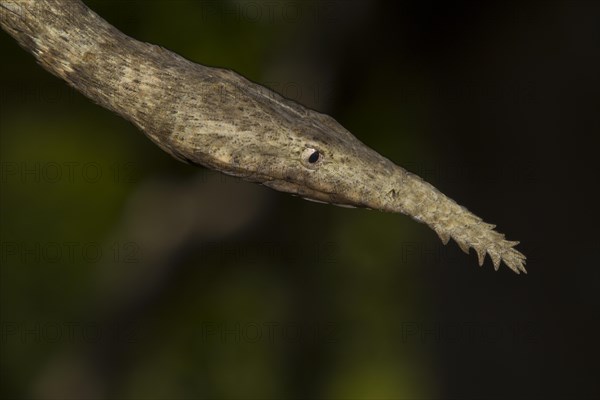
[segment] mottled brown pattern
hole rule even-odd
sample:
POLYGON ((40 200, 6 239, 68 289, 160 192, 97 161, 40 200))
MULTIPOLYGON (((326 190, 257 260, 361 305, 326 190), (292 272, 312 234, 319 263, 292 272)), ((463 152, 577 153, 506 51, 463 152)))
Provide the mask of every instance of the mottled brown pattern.
POLYGON ((310 110, 240 76, 232 71, 195 64, 161 47, 137 41, 123 34, 77 0, 0 0, 1 26, 32 54, 43 67, 69 84, 95 102, 132 122, 160 147, 178 159, 214 169, 309 199, 345 206, 365 207, 390 212, 401 212, 429 225, 446 244, 452 237, 466 253, 474 247, 482 265, 486 254, 490 255, 496 270, 502 261, 515 272, 525 272, 525 256, 513 248, 518 242, 508 241, 488 224, 438 191, 432 186, 370 149, 329 116, 310 110), (317 149, 322 156, 314 165, 307 161, 307 149, 317 149))

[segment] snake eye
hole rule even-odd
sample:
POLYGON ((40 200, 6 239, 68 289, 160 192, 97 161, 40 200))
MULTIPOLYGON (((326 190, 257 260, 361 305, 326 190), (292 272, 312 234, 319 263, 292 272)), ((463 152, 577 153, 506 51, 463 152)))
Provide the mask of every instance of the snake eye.
POLYGON ((322 153, 318 150, 313 148, 306 148, 302 154, 302 160, 304 165, 309 168, 314 169, 322 161, 323 157, 322 153))

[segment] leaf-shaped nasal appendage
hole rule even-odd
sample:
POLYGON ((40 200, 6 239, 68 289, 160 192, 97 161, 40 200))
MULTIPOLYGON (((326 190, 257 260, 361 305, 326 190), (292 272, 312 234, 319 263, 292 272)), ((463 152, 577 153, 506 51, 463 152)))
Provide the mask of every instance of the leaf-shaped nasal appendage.
POLYGON ((455 230, 451 233, 445 231, 439 225, 434 229, 445 246, 448 243, 450 238, 454 239, 462 251, 468 254, 470 253, 470 248, 474 249, 477 255, 479 265, 482 266, 485 260, 485 256, 489 255, 492 261, 495 271, 499 269, 501 262, 503 262, 512 270, 518 274, 527 272, 525 268, 526 258, 524 255, 514 248, 520 242, 504 240, 504 235, 494 231, 495 225, 485 223, 479 220, 475 226, 481 230, 478 235, 473 236, 473 227, 468 230, 470 234, 465 234, 466 231, 455 230), (466 236, 475 237, 475 239, 467 240, 466 236))
POLYGON ((473 247, 478 256, 478 260, 480 267, 484 263, 486 254, 489 255, 492 260, 495 270, 497 271, 502 261, 511 269, 518 274, 522 272, 526 274, 527 272, 525 268, 526 260, 525 256, 513 247, 520 242, 514 241, 510 241, 504 240, 489 247, 482 247, 474 245, 469 246, 469 244, 455 239, 462 250, 469 254, 470 247, 473 247))

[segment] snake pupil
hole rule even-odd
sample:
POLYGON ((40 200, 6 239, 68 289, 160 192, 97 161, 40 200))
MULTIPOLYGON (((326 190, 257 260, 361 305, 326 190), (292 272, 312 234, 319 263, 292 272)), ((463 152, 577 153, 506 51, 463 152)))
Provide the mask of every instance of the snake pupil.
POLYGON ((310 156, 309 155, 308 162, 312 164, 316 163, 319 159, 320 155, 319 151, 315 150, 310 156))

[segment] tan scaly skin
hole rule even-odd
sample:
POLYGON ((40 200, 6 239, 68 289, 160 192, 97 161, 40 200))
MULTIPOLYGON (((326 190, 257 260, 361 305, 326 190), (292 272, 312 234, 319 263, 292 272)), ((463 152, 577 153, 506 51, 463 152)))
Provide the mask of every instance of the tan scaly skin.
POLYGON ((165 151, 185 162, 204 166, 312 200, 340 205, 403 213, 432 228, 445 244, 452 237, 466 253, 473 247, 482 265, 486 254, 490 256, 496 270, 502 261, 516 273, 525 272, 525 256, 513 247, 519 242, 505 240, 504 235, 415 175, 408 172, 362 143, 332 118, 308 109, 242 77, 232 71, 195 64, 159 46, 137 41, 123 34, 77 0, 0 0, 1 26, 46 69, 62 79, 95 102, 129 120, 165 151))

